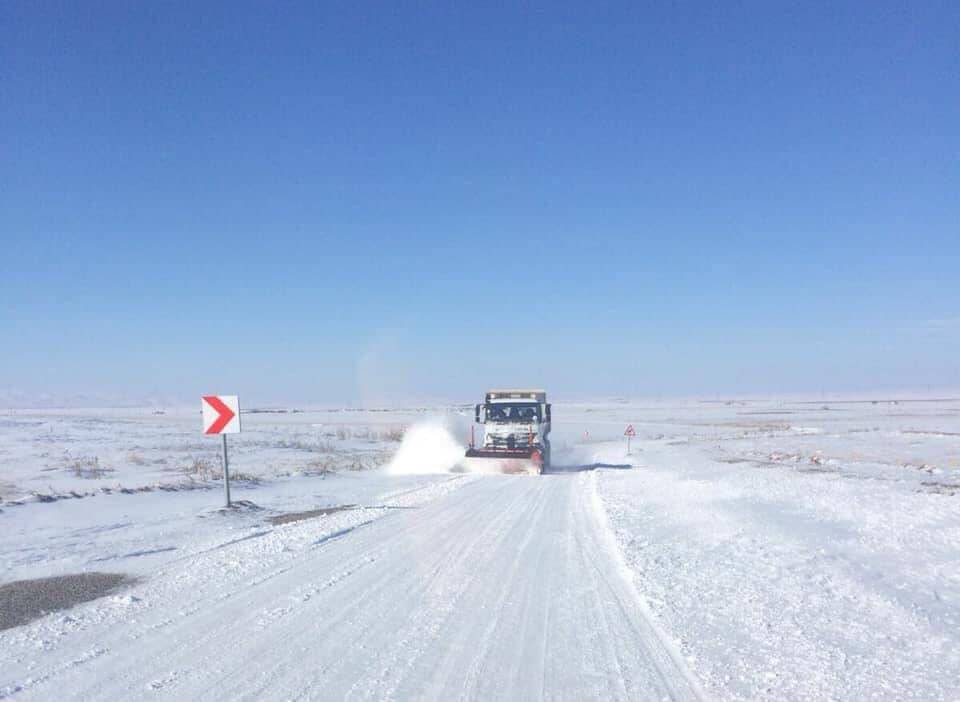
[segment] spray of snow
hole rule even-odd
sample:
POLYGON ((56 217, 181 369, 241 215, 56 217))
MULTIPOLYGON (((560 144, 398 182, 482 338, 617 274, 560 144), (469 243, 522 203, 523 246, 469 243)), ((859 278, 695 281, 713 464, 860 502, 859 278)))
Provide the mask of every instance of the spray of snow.
POLYGON ((470 419, 461 415, 448 415, 415 424, 406 430, 401 446, 385 470, 390 474, 467 473, 509 474, 534 471, 533 464, 528 461, 516 459, 498 460, 490 458, 465 458, 466 446, 457 440, 456 436, 469 436, 470 419))
POLYGON ((386 472, 392 474, 418 474, 451 472, 463 459, 466 447, 456 440, 451 422, 440 419, 434 419, 415 424, 407 429, 400 447, 386 468, 386 472))

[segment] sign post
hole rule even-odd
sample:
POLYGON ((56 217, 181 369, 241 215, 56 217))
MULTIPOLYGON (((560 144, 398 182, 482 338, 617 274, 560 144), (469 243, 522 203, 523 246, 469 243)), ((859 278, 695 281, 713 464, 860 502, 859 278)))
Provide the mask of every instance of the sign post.
POLYGON ((635 429, 631 423, 626 428, 624 434, 627 438, 627 452, 628 456, 631 453, 630 448, 631 439, 636 435, 635 429))
POLYGON ((209 435, 222 435, 222 450, 226 506, 231 507, 229 470, 227 446, 227 434, 237 433, 241 432, 239 400, 237 396, 224 396, 211 395, 202 397, 203 433, 209 435))
POLYGON ((222 450, 224 475, 225 497, 227 507, 231 507, 230 483, 228 459, 227 446, 227 437, 226 433, 221 434, 222 440, 222 450))

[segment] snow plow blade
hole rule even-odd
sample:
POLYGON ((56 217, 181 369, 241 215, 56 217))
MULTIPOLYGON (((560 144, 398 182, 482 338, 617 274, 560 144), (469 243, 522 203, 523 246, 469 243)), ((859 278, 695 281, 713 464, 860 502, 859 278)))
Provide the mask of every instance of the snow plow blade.
POLYGON ((543 473, 543 460, 542 453, 537 449, 486 449, 470 448, 466 453, 462 464, 465 471, 477 473, 532 474, 537 475, 543 473))

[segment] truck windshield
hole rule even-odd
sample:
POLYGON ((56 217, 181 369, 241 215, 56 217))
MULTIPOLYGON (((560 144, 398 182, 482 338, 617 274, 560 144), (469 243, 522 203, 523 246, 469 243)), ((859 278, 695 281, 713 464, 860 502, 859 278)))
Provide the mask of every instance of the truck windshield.
POLYGON ((535 403, 498 403, 486 405, 486 420, 489 422, 500 423, 531 423, 540 421, 540 406, 535 403))

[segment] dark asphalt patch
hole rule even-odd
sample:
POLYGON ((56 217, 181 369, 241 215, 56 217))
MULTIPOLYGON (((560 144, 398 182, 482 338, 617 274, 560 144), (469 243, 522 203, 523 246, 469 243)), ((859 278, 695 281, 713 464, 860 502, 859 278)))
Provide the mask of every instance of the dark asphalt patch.
POLYGON ((617 464, 597 462, 599 463, 576 465, 559 465, 553 464, 544 470, 544 475, 552 474, 573 473, 603 469, 613 469, 626 470, 633 469, 633 464, 627 463, 617 464))
POLYGON ((336 513, 342 511, 357 509, 357 505, 351 504, 318 509, 280 514, 269 518, 269 522, 274 525, 279 525, 336 513))
POLYGON ((136 579, 123 574, 92 572, 11 582, 0 586, 0 630, 19 626, 50 613, 72 607, 78 604, 100 598, 117 590, 120 586, 134 583, 136 579))

